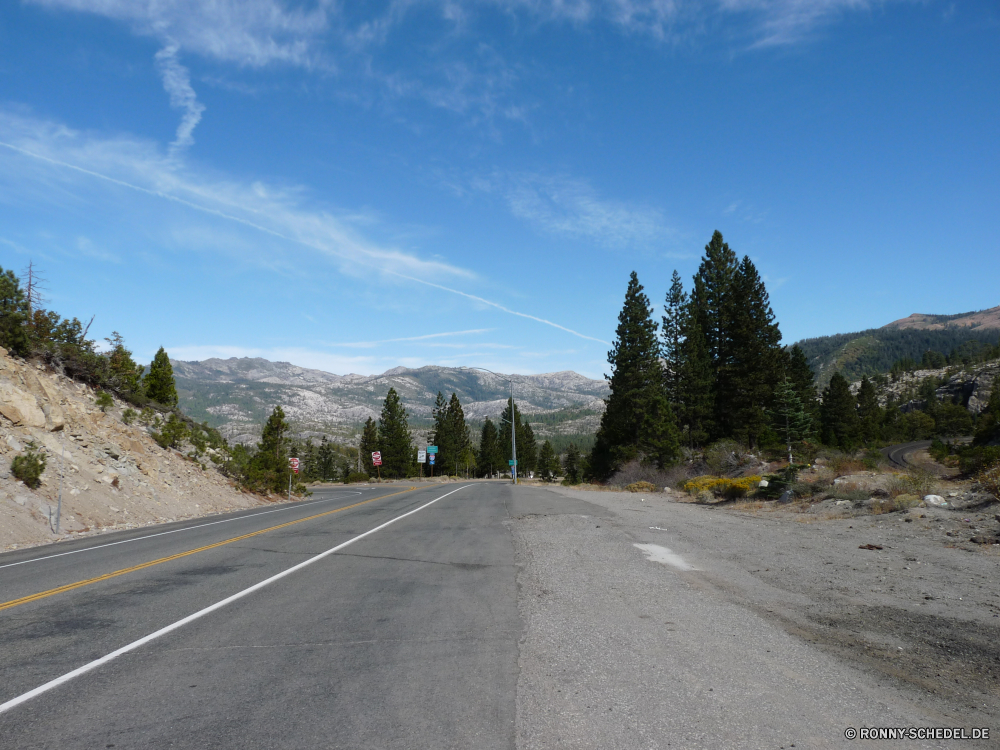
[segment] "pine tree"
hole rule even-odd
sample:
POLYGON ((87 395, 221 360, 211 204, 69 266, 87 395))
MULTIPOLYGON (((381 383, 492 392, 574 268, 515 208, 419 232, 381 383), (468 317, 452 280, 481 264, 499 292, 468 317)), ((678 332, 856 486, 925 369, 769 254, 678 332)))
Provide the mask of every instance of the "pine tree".
POLYGON ((696 314, 689 312, 684 319, 683 366, 680 385, 682 406, 680 415, 680 422, 684 431, 683 438, 689 448, 706 444, 714 430, 713 417, 714 413, 713 370, 705 339, 696 314))
POLYGON ((786 350, 787 354, 785 366, 785 373, 806 410, 810 415, 814 424, 814 430, 819 424, 819 400, 815 384, 815 376, 802 349, 797 344, 792 346, 790 350, 786 350))
POLYGON ((859 421, 859 437, 862 443, 867 446, 873 445, 880 438, 880 430, 883 420, 883 411, 879 404, 878 398, 874 384, 865 376, 861 382, 857 398, 857 410, 859 421))
POLYGON ((288 438, 289 426, 285 419, 285 415, 281 406, 275 406, 263 428, 261 437, 251 463, 254 483, 273 492, 281 492, 286 489, 289 477, 288 454, 288 438))
POLYGON ((840 373, 835 373, 823 394, 821 408, 822 440, 824 444, 847 451, 853 451, 858 442, 859 425, 855 398, 847 381, 840 373))
POLYGON ((537 476, 545 482, 552 482, 556 471, 558 471, 558 464, 550 441, 546 440, 542 445, 538 455, 538 459, 537 476))
POLYGON ((761 444, 769 425, 767 414, 782 362, 781 335, 769 302, 769 297, 764 284, 751 260, 746 255, 737 269, 727 301, 728 311, 725 316, 730 327, 727 338, 729 350, 727 358, 720 363, 716 386, 716 423, 724 427, 726 436, 735 437, 753 447, 761 444))
POLYGON ((126 348, 123 337, 115 330, 111 337, 104 339, 109 343, 110 350, 106 356, 107 360, 107 372, 105 378, 105 387, 123 395, 131 395, 139 393, 144 367, 136 364, 132 357, 132 352, 126 348))
POLYGON ((657 324, 652 320, 648 298, 638 280, 636 272, 632 272, 616 332, 616 339, 607 357, 613 372, 608 378, 611 393, 605 400, 606 408, 601 420, 590 462, 591 471, 600 478, 606 478, 626 462, 637 459, 663 466, 673 460, 677 451, 677 434, 676 423, 664 386, 663 369, 659 360, 659 343, 657 339, 657 324))
POLYGON ((688 299, 687 295, 684 291, 680 276, 674 269, 669 290, 666 297, 661 333, 666 395, 676 412, 683 401, 681 392, 685 362, 684 341, 684 330, 688 299))
POLYGON ((533 429, 530 424, 525 421, 521 424, 517 439, 519 475, 529 476, 538 469, 538 448, 533 429))
POLYGON ((490 476, 500 470, 503 459, 501 453, 498 434, 495 424, 487 417, 484 422, 481 433, 478 462, 479 467, 486 475, 490 476))
POLYGON ((813 431, 812 417, 809 415, 790 380, 785 379, 775 388, 774 401, 775 405, 771 413, 772 423, 776 432, 781 436, 787 447, 789 464, 793 463, 792 444, 808 439, 813 431))
POLYGON ((705 252, 695 276, 691 299, 692 307, 704 335, 709 356, 716 371, 729 360, 731 353, 731 335, 732 327, 730 317, 734 308, 731 300, 733 284, 739 267, 737 256, 724 241, 721 233, 715 230, 709 244, 705 246, 705 252))
POLYGON ((384 402, 379 422, 378 430, 382 460, 381 475, 388 478, 404 478, 408 475, 412 458, 412 437, 409 430, 406 412, 394 388, 390 387, 384 402))
POLYGON ((464 416, 464 412, 456 393, 453 393, 448 404, 445 417, 445 423, 446 429, 443 447, 439 441, 441 452, 439 459, 442 463, 442 469, 447 468, 449 474, 453 476, 458 475, 461 469, 468 461, 467 451, 471 446, 471 440, 464 416))
POLYGON ((171 363, 165 349, 161 346, 155 356, 143 381, 145 395, 150 399, 158 403, 168 406, 176 406, 178 402, 178 397, 171 363))
POLYGON ((4 271, 0 266, 0 346, 19 356, 26 356, 30 351, 31 345, 28 333, 28 304, 19 279, 12 270, 4 271))
POLYGON ((369 477, 376 476, 377 473, 376 468, 372 462, 372 453, 380 450, 379 446, 380 438, 378 431, 378 425, 373 419, 369 417, 366 422, 361 435, 359 447, 362 472, 367 473, 369 477))
POLYGON ((572 485, 577 484, 581 481, 580 452, 575 443, 570 443, 566 452, 563 464, 563 473, 566 482, 572 485))

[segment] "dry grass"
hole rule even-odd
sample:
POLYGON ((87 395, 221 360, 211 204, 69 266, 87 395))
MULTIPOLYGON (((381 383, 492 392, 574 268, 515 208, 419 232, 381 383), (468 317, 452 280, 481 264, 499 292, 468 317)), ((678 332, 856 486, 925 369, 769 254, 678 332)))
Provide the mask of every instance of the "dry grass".
POLYGON ((878 515, 908 510, 919 505, 922 500, 917 495, 907 494, 902 494, 894 497, 874 500, 871 506, 870 511, 872 515, 878 515))
POLYGON ((906 494, 917 495, 921 497, 931 492, 935 477, 922 469, 909 469, 906 473, 895 473, 888 481, 886 488, 891 498, 906 494))

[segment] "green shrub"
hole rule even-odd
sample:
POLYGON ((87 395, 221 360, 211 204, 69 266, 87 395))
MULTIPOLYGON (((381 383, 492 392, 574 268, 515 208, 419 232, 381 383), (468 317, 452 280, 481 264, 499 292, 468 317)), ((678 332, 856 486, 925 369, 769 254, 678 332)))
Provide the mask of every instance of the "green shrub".
POLYGON ((157 433, 153 433, 154 440, 164 449, 171 448, 176 448, 188 435, 188 431, 186 426, 182 420, 178 418, 176 414, 171 413, 166 423, 164 423, 161 431, 157 433))
POLYGON ((13 475, 28 487, 34 489, 40 485, 40 478, 46 467, 47 459, 45 455, 37 451, 37 445, 33 442, 29 442, 25 452, 13 459, 11 470, 13 475))
POLYGON ((122 420, 126 425, 130 425, 134 422, 138 415, 138 413, 130 407, 125 409, 122 415, 122 420))
POLYGON ((776 474, 768 474, 763 478, 768 483, 764 487, 758 486, 756 496, 768 499, 777 499, 787 490, 791 488, 797 481, 799 471, 805 467, 797 464, 791 464, 778 471, 776 474))
POLYGON ((95 399, 95 404, 99 407, 102 412, 106 412, 113 404, 113 400, 110 394, 104 391, 98 393, 95 399))
POLYGON ((349 484, 352 483, 366 483, 369 481, 369 477, 366 473, 356 472, 350 472, 347 476, 345 481, 349 484))

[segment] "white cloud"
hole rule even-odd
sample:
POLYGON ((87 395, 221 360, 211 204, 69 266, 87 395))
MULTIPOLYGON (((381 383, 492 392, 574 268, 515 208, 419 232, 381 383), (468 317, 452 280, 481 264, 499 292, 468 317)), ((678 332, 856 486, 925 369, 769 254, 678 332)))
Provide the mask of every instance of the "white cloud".
POLYGON ((628 33, 639 33, 661 40, 687 39, 691 34, 703 33, 713 18, 749 20, 749 33, 757 47, 797 43, 814 29, 846 12, 870 10, 896 0, 494 0, 494 4, 513 12, 524 12, 543 20, 567 22, 578 25, 600 22, 609 23, 628 33))
POLYGON ((600 245, 616 248, 646 247, 662 242, 675 235, 660 210, 649 206, 637 205, 600 197, 591 185, 584 180, 535 174, 511 174, 495 173, 490 179, 473 181, 473 188, 483 191, 500 193, 514 215, 549 233, 588 239, 600 245))
POLYGON ((184 110, 181 121, 177 129, 175 141, 170 145, 173 152, 189 147, 194 142, 192 134, 194 129, 200 121, 205 108, 199 101, 190 83, 188 70, 179 62, 177 56, 178 48, 177 44, 168 44, 154 56, 163 80, 164 87, 169 95, 172 107, 184 110))
POLYGON ((304 189, 241 182, 209 173, 191 162, 166 155, 152 142, 126 137, 103 138, 76 131, 62 125, 0 110, 0 146, 30 160, 10 169, 13 174, 30 162, 36 181, 61 181, 63 189, 83 193, 93 186, 103 183, 164 200, 205 216, 254 230, 283 243, 309 248, 337 262, 340 270, 353 276, 395 269, 418 279, 424 277, 474 279, 475 273, 440 260, 424 259, 402 249, 382 245, 361 236, 350 222, 342 219, 330 209, 311 205, 304 189))
POLYGON ((316 63, 316 41, 328 28, 329 0, 320 0, 310 9, 291 8, 278 0, 25 0, 45 7, 97 14, 129 24, 135 33, 152 37, 206 57, 251 67, 259 67, 276 62, 307 66, 316 63))
MULTIPOLYGON (((103 138, 76 131, 58 124, 0 110, 0 174, 17 175, 18 194, 34 189, 40 200, 50 200, 51 184, 58 184, 59 194, 89 195, 99 184, 119 189, 111 210, 120 211, 121 189, 158 199, 233 227, 251 230, 259 237, 271 238, 281 250, 307 248, 334 261, 341 272, 356 278, 400 279, 433 288, 590 340, 607 343, 544 318, 514 310, 502 304, 428 279, 470 282, 479 278, 473 271, 439 260, 422 258, 413 253, 369 240, 328 209, 311 205, 304 189, 272 186, 259 182, 245 183, 212 175, 179 157, 167 157, 151 142, 125 137, 103 138)), ((279 261, 271 254, 258 262, 274 267, 279 261)))

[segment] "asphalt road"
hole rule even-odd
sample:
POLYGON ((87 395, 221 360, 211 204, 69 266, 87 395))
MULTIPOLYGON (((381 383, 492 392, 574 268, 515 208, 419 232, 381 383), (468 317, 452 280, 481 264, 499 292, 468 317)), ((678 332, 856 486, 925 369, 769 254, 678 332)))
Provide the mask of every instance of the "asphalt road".
POLYGON ((428 503, 442 499, 260 589, 0 713, 0 744, 5 748, 312 748, 512 747, 519 622, 512 551, 502 486, 451 484, 411 490, 399 485, 370 490, 325 492, 311 502, 238 515, 223 523, 194 523, 168 534, 132 533, 0 555, 0 704, 10 701, 428 503), (108 579, 86 581, 172 557, 108 579), (67 587, 35 600, 30 596, 67 587))
MULTIPOLYGON (((329 490, 305 502, 0 554, 0 749, 167 748, 672 748, 727 749, 851 747, 844 729, 859 726, 981 726, 993 716, 929 704, 926 697, 825 650, 800 613, 814 606, 815 592, 784 589, 769 580, 767 570, 812 571, 822 589, 837 567, 866 568, 851 525, 821 543, 826 555, 845 549, 830 568, 816 561, 818 540, 804 524, 786 528, 632 494, 577 492, 479 482, 329 490)), ((870 610, 882 596, 858 591, 836 605, 848 613, 870 610)), ((955 747, 952 743, 912 742, 907 747, 955 747)), ((892 653, 910 645, 893 637, 892 653)))

